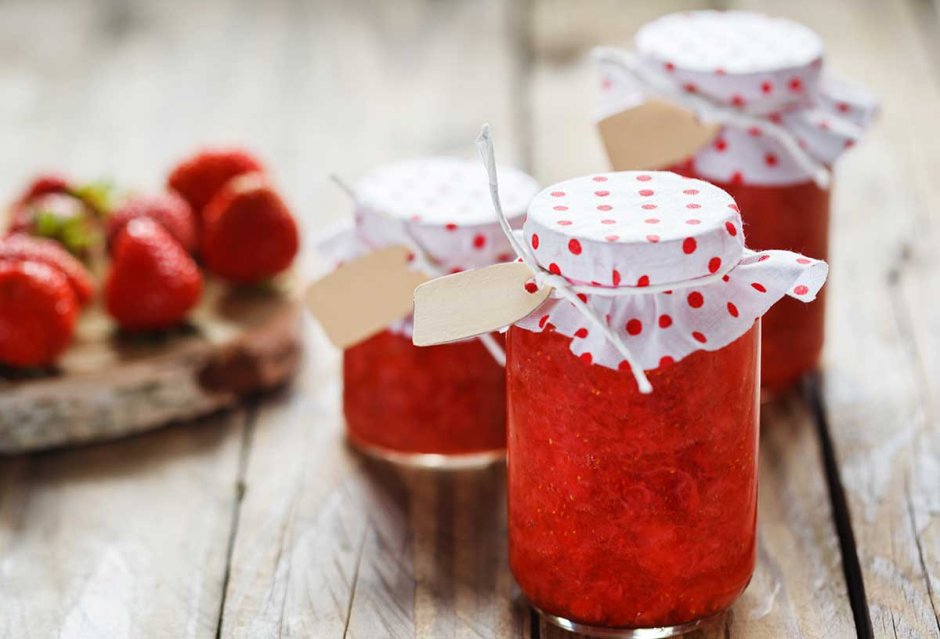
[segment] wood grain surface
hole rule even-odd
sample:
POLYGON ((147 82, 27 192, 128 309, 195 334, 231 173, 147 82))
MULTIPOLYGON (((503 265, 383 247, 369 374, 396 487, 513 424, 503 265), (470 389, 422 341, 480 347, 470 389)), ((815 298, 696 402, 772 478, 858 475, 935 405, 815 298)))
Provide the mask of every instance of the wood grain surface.
MULTIPOLYGON (((940 637, 939 419, 940 337, 937 213, 940 207, 938 128, 938 11, 926 0, 736 0, 732 2, 564 0, 232 1, 0 0, 0 193, 10 193, 36 169, 61 168, 86 179, 105 175, 141 188, 157 188, 172 162, 202 142, 247 142, 268 160, 310 239, 320 228, 350 213, 348 202, 326 177, 332 172, 353 177, 382 162, 418 154, 451 153, 473 157, 472 140, 484 120, 492 123, 499 161, 527 167, 543 184, 605 167, 592 122, 596 77, 584 54, 595 44, 627 45, 638 24, 667 11, 708 6, 752 8, 804 20, 823 35, 832 67, 870 86, 884 101, 883 118, 837 170, 826 370, 818 382, 763 408, 758 569, 746 593, 719 625, 691 636, 747 638, 940 637)), ((305 360, 297 382, 270 397, 210 418, 118 442, 0 460, 0 637, 297 637, 548 638, 575 637, 539 622, 522 599, 506 565, 504 468, 450 474, 404 471, 357 457, 342 442, 340 356, 308 320, 305 360)), ((303 272, 320 268, 308 249, 303 272)))
POLYGON ((200 302, 183 326, 162 334, 120 334, 98 300, 82 313, 73 342, 52 371, 38 376, 19 376, 16 370, 0 376, 0 454, 12 454, 119 438, 178 421, 191 420, 236 404, 240 398, 280 386, 297 370, 303 347, 300 331, 301 304, 297 282, 284 281, 253 289, 238 289, 207 279, 200 302))
POLYGON ((825 379, 825 407, 849 506, 874 636, 911 638, 940 636, 938 588, 940 584, 938 488, 940 484, 940 423, 935 412, 937 359, 936 304, 924 292, 940 290, 936 224, 938 196, 935 170, 940 164, 936 119, 940 109, 937 58, 930 56, 927 41, 937 38, 936 21, 924 23, 921 4, 833 2, 825 11, 809 2, 793 7, 798 18, 814 19, 830 47, 832 62, 839 69, 857 68, 883 101, 882 116, 869 141, 868 153, 850 155, 836 176, 833 259, 825 379))

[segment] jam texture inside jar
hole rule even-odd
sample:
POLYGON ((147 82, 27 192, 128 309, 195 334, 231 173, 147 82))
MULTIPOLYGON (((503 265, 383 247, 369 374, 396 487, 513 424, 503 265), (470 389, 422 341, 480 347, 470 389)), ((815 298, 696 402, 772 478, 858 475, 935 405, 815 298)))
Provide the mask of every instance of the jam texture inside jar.
POLYGON ((361 447, 374 447, 406 453, 443 454, 469 454, 503 450, 505 446, 505 372, 478 339, 424 348, 413 347, 410 338, 387 330, 349 349, 344 354, 344 402, 348 436, 361 447))
POLYGON ((759 415, 760 318, 783 296, 809 303, 824 283, 827 265, 784 250, 755 252, 745 248, 740 214, 732 197, 712 184, 666 172, 627 171, 574 178, 549 187, 533 198, 523 230, 524 259, 535 272, 547 272, 556 294, 510 328, 507 341, 509 539, 511 568, 524 594, 550 622, 583 633, 611 637, 666 637, 690 630, 729 608, 746 586, 754 569, 759 415))
POLYGON ((570 338, 554 332, 535 333, 516 327, 510 329, 507 357, 509 400, 509 463, 508 467, 510 563, 514 576, 530 601, 543 612, 589 626, 646 628, 679 625, 716 614, 729 607, 745 588, 754 569, 757 486, 759 324, 718 352, 699 351, 674 364, 667 364, 647 374, 656 391, 640 395, 632 374, 586 363, 570 352, 570 338))
MULTIPOLYGON (((501 349, 502 338, 491 336, 487 347, 480 339, 423 348, 412 345, 412 321, 409 316, 345 351, 343 401, 349 442, 370 455, 409 465, 443 467, 477 466, 502 457, 505 451, 505 371, 492 352, 501 349)), ((359 252, 402 244, 411 250, 411 267, 435 276, 512 260, 513 252, 492 210, 484 168, 477 162, 453 158, 436 157, 404 161, 377 169, 356 183, 356 211, 355 246, 359 252)), ((519 222, 538 186, 534 179, 519 170, 503 169, 500 192, 509 220, 519 222)))

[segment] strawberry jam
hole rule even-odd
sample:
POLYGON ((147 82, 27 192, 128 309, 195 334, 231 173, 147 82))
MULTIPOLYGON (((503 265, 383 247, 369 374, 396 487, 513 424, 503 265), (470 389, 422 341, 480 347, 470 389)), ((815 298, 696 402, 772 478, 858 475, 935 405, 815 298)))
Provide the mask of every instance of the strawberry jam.
MULTIPOLYGON (((748 247, 756 251, 772 249, 791 250, 816 259, 827 260, 830 199, 830 191, 809 182, 786 185, 764 186, 714 181, 696 174, 687 164, 672 170, 686 176, 710 181, 730 194, 740 208, 748 247)), ((825 295, 824 289, 813 304, 805 304, 791 298, 781 299, 762 319, 762 343, 761 386, 772 393, 784 391, 795 385, 804 374, 815 369, 819 363, 824 341, 825 295)))
POLYGON ((741 337, 715 352, 699 351, 647 373, 655 392, 643 396, 629 370, 621 372, 585 362, 570 352, 570 339, 556 332, 536 333, 512 326, 508 341, 508 441, 509 545, 512 572, 526 597, 544 613, 586 627, 626 629, 687 625, 726 610, 745 589, 755 567, 757 487, 759 323, 741 337))
POLYGON ((505 448, 505 372, 478 339, 424 348, 414 347, 410 338, 389 331, 385 331, 346 350, 344 356, 344 408, 349 439, 356 445, 381 456, 396 458, 411 455, 477 455, 489 453, 500 457, 505 448))

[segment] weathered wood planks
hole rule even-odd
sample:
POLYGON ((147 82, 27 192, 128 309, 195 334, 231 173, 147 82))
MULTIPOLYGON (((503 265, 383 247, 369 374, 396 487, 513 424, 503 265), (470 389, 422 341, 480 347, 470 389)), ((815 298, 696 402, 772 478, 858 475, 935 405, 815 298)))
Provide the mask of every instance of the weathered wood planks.
MULTIPOLYGON (((117 443, 0 460, 0 637, 212 637, 218 625, 245 430, 252 413, 241 410, 117 443)), ((191 20, 174 19, 148 3, 40 3, 13 1, 0 4, 1 152, 0 190, 4 202, 34 170, 61 169, 86 180, 109 174, 122 185, 156 188, 168 164, 202 138, 201 127, 215 116, 200 87, 205 79, 179 59, 202 59, 209 67, 229 66, 234 60, 228 46, 210 48, 199 27, 235 16, 235 7, 211 4, 191 20)), ((244 106, 231 103, 229 113, 244 106)))
MULTIPOLYGON (((543 624, 534 628, 506 567, 503 470, 438 476, 359 460, 341 442, 339 359, 314 326, 308 325, 308 359, 298 383, 253 410, 243 410, 113 444, 0 461, 0 636, 335 637, 571 637, 543 624)), ((584 55, 595 42, 626 45, 638 24, 666 11, 701 6, 698 2, 526 1, 272 2, 249 6, 211 0, 192 10, 190 3, 39 3, 9 0, 0 4, 0 130, 7 152, 0 153, 0 188, 6 193, 37 167, 63 167, 85 177, 111 173, 124 182, 156 187, 167 165, 202 140, 248 140, 268 158, 309 232, 346 213, 349 204, 325 177, 331 170, 351 177, 381 162, 422 152, 473 154, 471 142, 483 120, 492 122, 501 161, 527 164, 543 183, 602 168, 605 163, 590 120, 597 79, 584 55)), ((885 115, 866 142, 844 160, 837 177, 825 403, 868 597, 862 604, 878 637, 937 637, 940 584, 938 394, 940 314, 932 298, 940 283, 935 264, 938 148, 937 23, 933 7, 910 0, 847 2, 743 0, 722 3, 800 18, 823 34, 834 67, 868 84, 885 99, 885 115)), ((856 637, 846 582, 809 402, 795 395, 765 409, 762 437, 760 559, 753 583, 722 625, 697 637, 856 637)))
POLYGON ((937 260, 935 216, 939 194, 934 173, 939 161, 935 118, 940 109, 936 60, 928 57, 927 39, 936 38, 936 30, 913 2, 799 2, 783 3, 749 2, 745 6, 781 12, 812 24, 826 40, 829 62, 835 70, 866 84, 883 102, 882 116, 860 147, 847 155, 837 171, 834 196, 833 243, 824 397, 837 459, 848 502, 873 632, 876 637, 940 637, 937 594, 940 581, 937 531, 940 521, 938 505, 940 426, 932 406, 938 390, 935 377, 937 353, 935 305, 930 298, 940 282, 937 260))
MULTIPOLYGON (((319 637, 519 637, 530 616, 510 598, 512 584, 506 565, 502 469, 442 476, 420 471, 402 472, 358 459, 343 445, 338 355, 311 325, 311 368, 285 401, 262 408, 248 461, 245 496, 239 515, 221 627, 222 637, 314 636, 319 637)), ((310 121, 333 123, 328 127, 309 127, 315 156, 310 172, 336 171, 351 178, 383 162, 416 154, 451 153, 474 157, 473 141, 483 121, 490 121, 498 140, 497 154, 502 162, 518 162, 523 146, 517 129, 522 67, 517 51, 519 7, 495 1, 440 4, 418 0, 387 5, 362 2, 322 3, 295 36, 309 48, 306 73, 324 86, 342 88, 342 97, 322 93, 310 101, 310 121)), ((350 206, 324 177, 311 183, 317 201, 336 201, 336 210, 316 210, 320 220, 350 212, 350 206)))
POLYGON ((223 612, 221 637, 313 636, 388 637, 520 637, 529 613, 513 600, 512 585, 506 565, 504 471, 499 465, 483 471, 440 475, 427 471, 400 471, 383 464, 360 459, 344 447, 337 371, 338 359, 317 330, 312 328, 313 352, 319 356, 291 391, 295 399, 261 407, 245 475, 247 488, 240 512, 223 612))
POLYGON ((0 637, 213 637, 217 624, 234 509, 242 436, 250 416, 243 410, 119 442, 0 460, 0 637))

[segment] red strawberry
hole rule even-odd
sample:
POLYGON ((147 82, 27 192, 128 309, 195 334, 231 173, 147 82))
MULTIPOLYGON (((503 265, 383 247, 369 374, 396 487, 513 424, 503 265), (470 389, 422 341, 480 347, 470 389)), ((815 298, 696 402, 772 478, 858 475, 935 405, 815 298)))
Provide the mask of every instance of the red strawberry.
POLYGON ((182 195, 187 201, 198 216, 209 202, 224 185, 234 177, 247 173, 264 171, 262 164, 248 152, 238 149, 210 149, 202 151, 178 164, 168 176, 168 186, 182 195))
POLYGON ((106 304, 108 313, 126 330, 152 330, 168 328, 182 321, 200 299, 203 285, 202 277, 194 261, 162 226, 147 218, 138 218, 129 221, 116 239, 113 260, 106 282, 106 304))
POLYGON ((51 193, 34 197, 28 202, 14 206, 13 219, 9 231, 13 233, 25 233, 56 240, 72 253, 84 256, 95 246, 99 238, 96 221, 89 215, 89 211, 84 202, 71 194, 59 193, 51 193))
POLYGON ((207 269, 225 279, 239 283, 251 283, 267 279, 288 268, 298 250, 298 233, 295 221, 285 204, 260 174, 251 174, 230 181, 205 209, 201 251, 207 269))
POLYGON ((64 194, 69 192, 70 184, 66 179, 56 174, 41 174, 35 178, 12 204, 10 210, 9 231, 14 232, 24 230, 29 226, 32 220, 32 213, 29 206, 33 201, 42 196, 52 194, 64 194))
POLYGON ((70 182, 60 175, 51 173, 49 174, 40 174, 32 181, 17 201, 19 203, 27 203, 40 196, 55 193, 68 193, 71 187, 70 182))
POLYGON ((64 274, 73 290, 79 305, 84 305, 94 296, 94 285, 91 275, 83 264, 55 241, 17 233, 0 240, 0 260, 26 260, 42 263, 52 267, 64 274))
POLYGON ((107 230, 108 245, 113 249, 113 244, 117 236, 130 220, 143 217, 152 219, 158 223, 175 238, 187 252, 192 253, 196 247, 196 227, 195 220, 191 207, 181 196, 171 192, 161 194, 132 196, 123 202, 112 214, 108 221, 107 230))
POLYGON ((21 367, 45 366, 54 362, 70 343, 74 332, 77 312, 76 298, 66 276, 53 267, 43 263, 28 261, 0 260, 0 363, 21 367))

